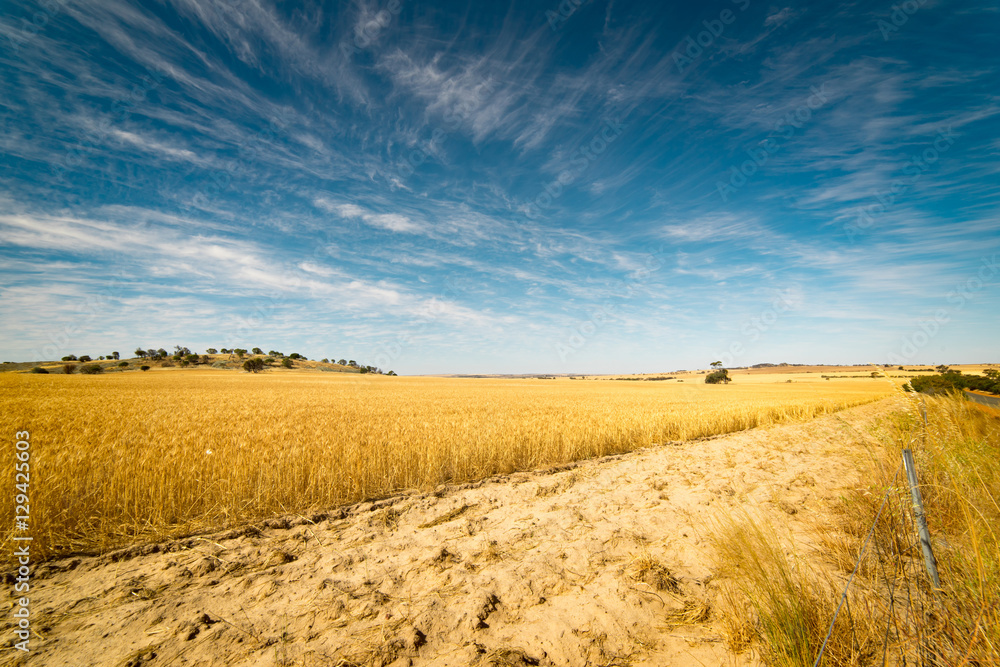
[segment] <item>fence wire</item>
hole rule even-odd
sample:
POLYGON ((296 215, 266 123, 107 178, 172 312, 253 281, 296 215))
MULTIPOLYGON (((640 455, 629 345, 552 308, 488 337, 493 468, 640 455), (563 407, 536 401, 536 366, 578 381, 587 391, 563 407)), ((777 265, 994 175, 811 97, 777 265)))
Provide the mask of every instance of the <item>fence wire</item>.
POLYGON ((922 551, 908 485, 899 482, 904 466, 901 462, 879 505, 846 583, 813 666, 817 667, 821 664, 838 621, 850 623, 856 651, 862 650, 856 639, 855 624, 863 620, 874 624, 873 610, 877 608, 885 611, 884 629, 880 630, 881 644, 876 655, 872 656, 870 664, 923 666, 940 664, 926 632, 928 621, 938 604, 926 580, 922 551), (865 619, 857 618, 857 605, 841 619, 841 612, 845 607, 850 610, 850 592, 857 579, 866 579, 875 586, 881 599, 862 607, 869 615, 865 619))

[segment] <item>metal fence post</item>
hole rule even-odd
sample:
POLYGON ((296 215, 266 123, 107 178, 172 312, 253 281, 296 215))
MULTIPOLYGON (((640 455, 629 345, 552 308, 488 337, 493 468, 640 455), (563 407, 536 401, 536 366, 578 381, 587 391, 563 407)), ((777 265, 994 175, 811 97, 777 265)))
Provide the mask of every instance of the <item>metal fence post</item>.
POLYGON ((903 460, 910 488, 915 516, 922 550, 927 570, 935 589, 940 589, 940 580, 930 541, 930 536, 927 526, 912 453, 910 449, 903 449, 903 460))

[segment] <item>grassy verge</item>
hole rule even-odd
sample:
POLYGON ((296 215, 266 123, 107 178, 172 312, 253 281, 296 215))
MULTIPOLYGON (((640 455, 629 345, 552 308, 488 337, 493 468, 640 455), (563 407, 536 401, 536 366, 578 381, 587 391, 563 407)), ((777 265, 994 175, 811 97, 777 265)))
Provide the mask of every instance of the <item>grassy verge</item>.
POLYGON ((969 403, 961 397, 909 397, 906 408, 888 416, 874 433, 868 457, 860 464, 864 486, 843 498, 837 510, 838 522, 820 529, 816 542, 822 547, 808 558, 799 557, 777 531, 746 519, 727 521, 715 531, 718 570, 726 583, 724 620, 731 649, 738 652, 753 647, 767 665, 814 665, 849 577, 855 573, 823 654, 822 665, 915 664, 956 665, 994 665, 1000 661, 1000 414, 969 403), (913 451, 941 583, 940 590, 932 590, 916 536, 910 494, 900 464, 903 448, 913 451))

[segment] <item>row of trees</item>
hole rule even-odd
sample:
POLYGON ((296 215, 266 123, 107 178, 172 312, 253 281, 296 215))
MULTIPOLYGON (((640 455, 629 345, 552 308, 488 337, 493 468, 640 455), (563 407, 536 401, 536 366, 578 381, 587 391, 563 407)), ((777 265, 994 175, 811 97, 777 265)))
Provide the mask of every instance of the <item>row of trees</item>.
MULTIPOLYGON (((65 362, 75 361, 84 362, 84 363, 93 361, 92 357, 88 355, 82 355, 78 357, 74 355, 63 356, 61 360, 65 362)), ((119 360, 120 356, 119 352, 115 351, 111 353, 112 354, 99 356, 99 360, 119 360)))
POLYGON ((165 359, 168 355, 167 351, 164 348, 143 350, 142 348, 137 348, 134 352, 135 356, 141 359, 150 358, 148 359, 154 360, 165 359))
MULTIPOLYGON (((104 372, 105 368, 99 364, 87 364, 79 367, 79 373, 87 375, 100 374, 104 372)), ((78 370, 77 364, 71 363, 65 363, 63 366, 63 373, 68 374, 72 374, 78 370)), ((51 372, 43 367, 37 366, 31 369, 31 373, 40 374, 48 374, 51 372)), ((120 367, 126 367, 129 365, 127 361, 122 361, 117 365, 120 367)), ((145 371, 149 370, 151 366, 145 365, 141 365, 140 370, 145 371)))
MULTIPOLYGON (((266 359, 259 359, 264 353, 261 347, 255 347, 249 350, 245 348, 206 348, 206 354, 200 356, 185 346, 176 345, 172 354, 163 348, 153 349, 138 348, 133 352, 137 358, 155 361, 163 361, 169 359, 179 362, 184 366, 192 364, 203 364, 212 362, 209 355, 223 354, 234 355, 241 361, 249 355, 255 355, 244 362, 243 368, 251 372, 259 372, 266 367, 274 364, 276 359, 281 359, 281 365, 287 368, 293 368, 292 360, 309 360, 304 356, 296 352, 287 355, 277 350, 269 350, 266 359)), ((378 367, 360 364, 355 360, 342 359, 332 362, 327 358, 323 358, 322 363, 334 363, 356 369, 362 374, 371 373, 396 376, 392 370, 386 373, 378 367)), ((78 357, 73 354, 62 357, 63 362, 80 362, 85 363, 93 361, 92 357, 85 355, 78 357)), ((99 357, 100 360, 119 360, 120 354, 116 351, 108 355, 99 357)))
POLYGON ((362 374, 367 373, 372 373, 383 374, 382 370, 374 366, 360 364, 354 360, 347 360, 343 359, 331 361, 330 359, 325 358, 321 360, 324 363, 334 363, 340 365, 358 369, 362 374))
MULTIPOLYGON (((172 354, 163 348, 153 349, 154 348, 144 349, 140 347, 134 351, 134 355, 140 359, 161 360, 171 357, 175 360, 179 361, 186 358, 197 357, 188 347, 177 345, 172 354)), ((265 354, 261 347, 255 347, 249 350, 245 348, 206 348, 206 355, 222 354, 235 355, 241 359, 249 354, 262 356, 265 354)), ((342 359, 332 362, 327 358, 323 358, 323 363, 335 363, 369 372, 380 372, 376 367, 359 365, 357 361, 342 359)), ((78 357, 74 355, 63 356, 62 361, 74 361, 87 362, 92 361, 92 357, 85 355, 78 357)), ((120 353, 115 351, 108 355, 99 357, 100 360, 120 360, 120 353)), ((285 358, 286 354, 276 350, 266 352, 268 357, 285 358)), ((286 356, 294 360, 298 359, 307 360, 306 356, 294 352, 286 356)))
POLYGON ((960 370, 953 370, 946 366, 938 366, 937 370, 941 371, 939 375, 921 376, 911 379, 910 384, 916 391, 930 394, 969 389, 1000 394, 1000 371, 992 368, 984 370, 983 376, 975 375, 964 375, 960 370))
MULTIPOLYGON (((249 372, 258 373, 264 370, 268 366, 272 366, 275 360, 271 357, 264 359, 257 357, 253 357, 244 361, 243 368, 249 372)), ((377 367, 366 365, 358 365, 353 361, 349 364, 342 363, 339 365, 350 365, 358 369, 361 374, 371 373, 380 374, 384 374, 390 376, 397 376, 391 369, 387 374, 377 367)), ((293 356, 282 358, 281 365, 287 368, 293 368, 292 360, 293 356)), ((328 359, 323 359, 323 363, 329 363, 328 359)))
MULTIPOLYGON (((146 349, 138 348, 133 352, 137 358, 147 358, 153 360, 161 360, 170 357, 178 361, 185 359, 192 359, 199 356, 185 346, 176 345, 172 354, 162 348, 156 349, 146 349)), ((264 355, 262 348, 256 347, 251 350, 243 348, 206 348, 206 355, 201 355, 200 360, 207 361, 207 355, 228 354, 242 358, 249 354, 258 355, 264 355)), ((283 358, 285 355, 279 351, 271 350, 267 354, 272 357, 283 358)), ((292 353, 289 357, 293 359, 305 359, 305 357, 297 353, 292 353)), ((115 351, 115 359, 119 359, 115 351)))

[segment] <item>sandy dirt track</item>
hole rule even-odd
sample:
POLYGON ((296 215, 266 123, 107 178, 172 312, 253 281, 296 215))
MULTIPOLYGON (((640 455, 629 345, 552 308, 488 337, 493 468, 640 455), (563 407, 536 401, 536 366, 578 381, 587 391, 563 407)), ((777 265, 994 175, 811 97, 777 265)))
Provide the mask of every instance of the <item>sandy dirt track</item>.
POLYGON ((552 470, 508 475, 473 484, 412 493, 305 516, 283 517, 237 530, 128 549, 98 557, 67 558, 43 564, 33 573, 31 653, 14 651, 8 601, 0 663, 35 665, 493 665, 755 665, 751 655, 730 656, 712 610, 717 594, 707 537, 715 517, 749 508, 796 534, 805 549, 815 526, 824 524, 832 499, 858 481, 852 458, 860 454, 872 423, 894 405, 887 399, 804 423, 769 427, 700 441, 669 444, 552 470))

